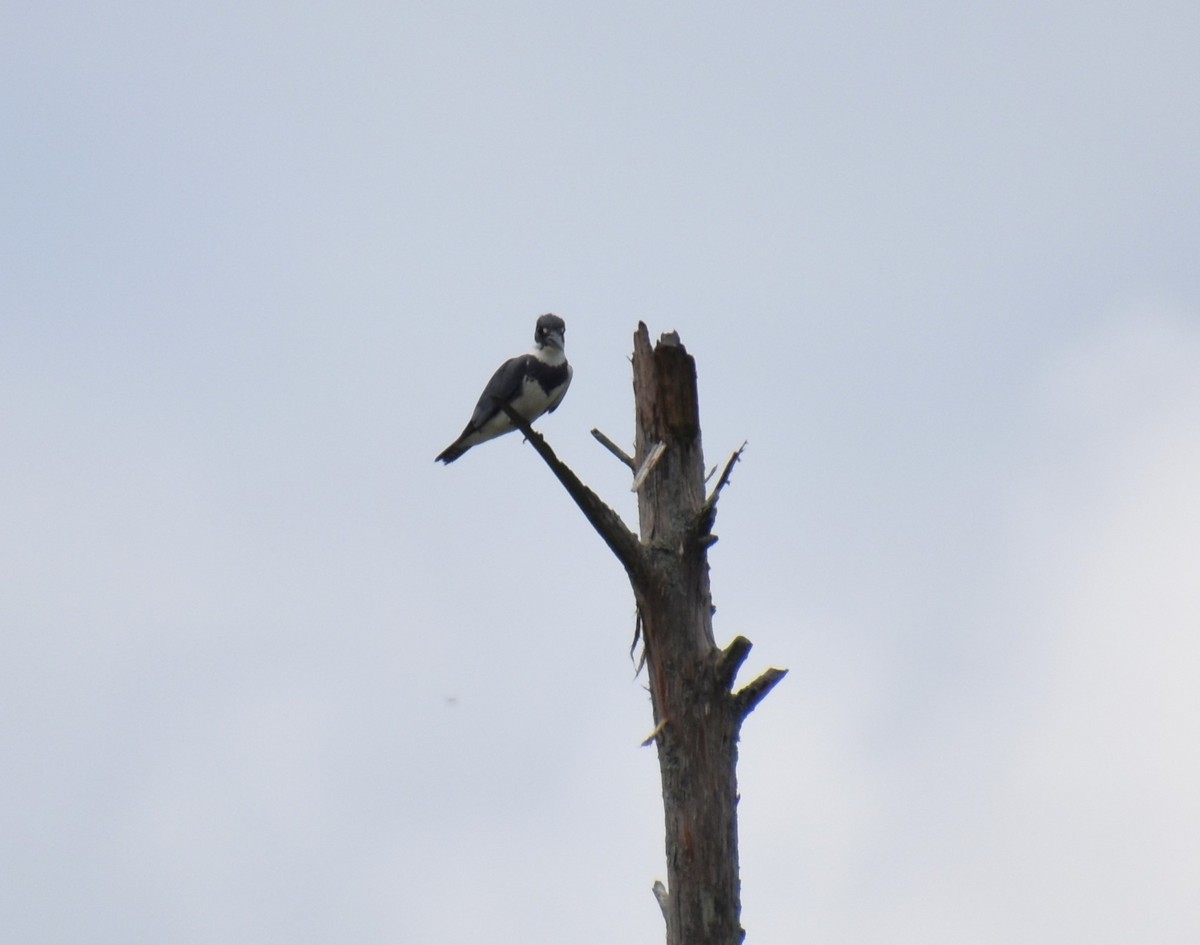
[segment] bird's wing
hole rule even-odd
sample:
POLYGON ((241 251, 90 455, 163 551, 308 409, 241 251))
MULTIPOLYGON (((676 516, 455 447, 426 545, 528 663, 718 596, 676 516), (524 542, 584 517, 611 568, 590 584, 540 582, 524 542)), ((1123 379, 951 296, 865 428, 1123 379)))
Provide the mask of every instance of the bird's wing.
POLYGON ((520 392, 523 378, 525 374, 525 361, 530 355, 522 355, 507 360, 496 371, 485 387, 474 410, 468 428, 478 429, 497 413, 501 403, 513 401, 520 392))

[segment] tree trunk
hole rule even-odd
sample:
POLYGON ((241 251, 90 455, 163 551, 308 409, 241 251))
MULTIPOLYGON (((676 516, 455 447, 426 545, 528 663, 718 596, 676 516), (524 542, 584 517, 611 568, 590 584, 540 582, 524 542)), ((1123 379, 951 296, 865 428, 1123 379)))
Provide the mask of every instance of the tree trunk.
POLYGON ((664 910, 668 945, 736 945, 742 941, 736 814, 736 770, 738 719, 728 685, 718 678, 720 652, 714 641, 707 547, 699 527, 705 504, 703 459, 694 361, 674 336, 667 336, 651 351, 646 325, 640 325, 634 341, 634 383, 637 423, 634 461, 639 469, 659 443, 665 449, 638 489, 641 544, 650 558, 652 577, 645 587, 634 587, 642 625, 664 799, 668 888, 664 910))
POLYGON ((695 363, 674 333, 664 335, 652 350, 646 325, 640 322, 634 338, 633 376, 636 406, 635 456, 629 457, 596 430, 592 433, 634 470, 639 508, 640 539, 625 526, 620 517, 560 462, 543 439, 510 407, 503 407, 544 459, 627 570, 634 591, 649 677, 665 814, 668 890, 654 886, 667 924, 667 945, 739 945, 745 934, 740 924, 740 889, 737 836, 737 742, 742 720, 787 672, 771 668, 735 694, 730 688, 752 644, 740 635, 723 651, 714 643, 707 549, 718 539, 712 533, 717 501, 742 450, 734 452, 707 498, 700 430, 695 363))

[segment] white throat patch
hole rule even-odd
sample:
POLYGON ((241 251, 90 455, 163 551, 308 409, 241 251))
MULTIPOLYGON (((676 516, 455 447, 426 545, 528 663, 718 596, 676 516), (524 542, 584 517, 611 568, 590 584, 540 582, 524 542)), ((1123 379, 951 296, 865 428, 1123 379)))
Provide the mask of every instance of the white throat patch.
POLYGON ((539 346, 535 345, 530 352, 535 358, 543 363, 553 366, 558 366, 563 364, 566 360, 565 352, 561 349, 550 346, 539 346))

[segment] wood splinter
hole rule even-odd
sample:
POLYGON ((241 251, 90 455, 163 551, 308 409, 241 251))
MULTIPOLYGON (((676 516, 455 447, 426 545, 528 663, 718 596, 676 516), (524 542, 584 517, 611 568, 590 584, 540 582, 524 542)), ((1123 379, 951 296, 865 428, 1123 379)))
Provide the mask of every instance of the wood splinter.
POLYGON ((657 442, 649 452, 646 457, 640 470, 638 470, 631 487, 631 491, 636 493, 641 487, 651 471, 665 453, 666 445, 662 442, 657 442))
POLYGON ((669 720, 664 717, 658 724, 652 732, 640 743, 640 747, 647 747, 654 742, 657 737, 663 732, 669 720))

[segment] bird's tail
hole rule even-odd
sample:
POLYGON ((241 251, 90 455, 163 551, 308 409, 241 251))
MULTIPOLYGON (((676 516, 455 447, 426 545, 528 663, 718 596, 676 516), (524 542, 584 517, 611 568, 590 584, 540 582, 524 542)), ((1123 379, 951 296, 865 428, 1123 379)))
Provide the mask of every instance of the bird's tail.
POLYGON ((470 447, 462 444, 461 439, 456 441, 444 450, 435 458, 435 462, 440 462, 448 464, 454 461, 464 454, 470 447))

